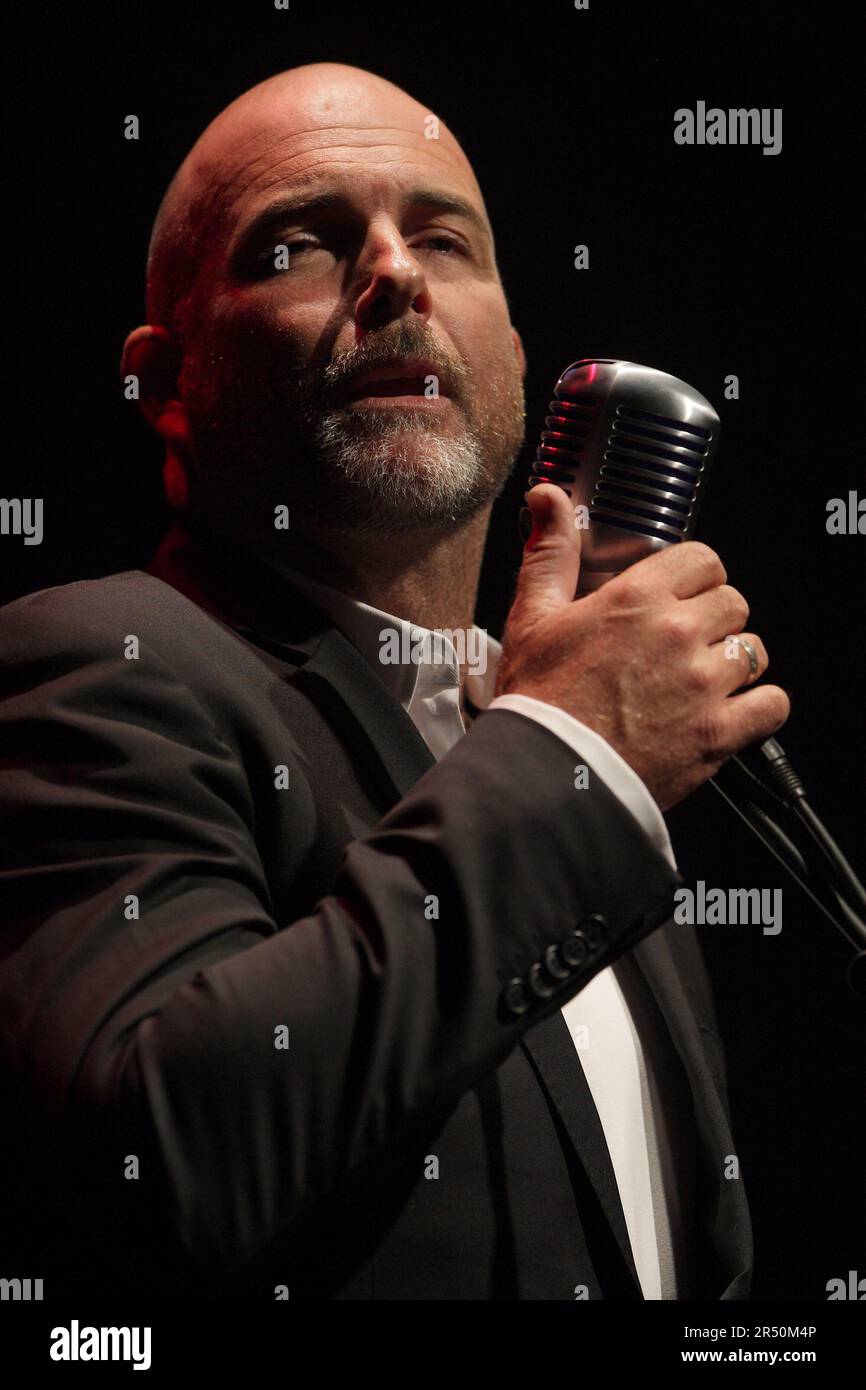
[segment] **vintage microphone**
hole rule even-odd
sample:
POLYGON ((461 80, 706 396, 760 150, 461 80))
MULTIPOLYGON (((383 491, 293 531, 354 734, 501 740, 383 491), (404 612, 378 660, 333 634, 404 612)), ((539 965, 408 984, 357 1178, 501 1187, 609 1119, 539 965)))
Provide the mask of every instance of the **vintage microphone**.
MULTIPOLYGON (((719 417, 708 401, 689 385, 661 371, 631 362, 608 359, 583 359, 566 368, 556 385, 528 486, 548 481, 560 485, 575 505, 587 508, 589 523, 582 544, 578 594, 592 591, 633 563, 670 544, 692 539, 707 476, 716 450, 720 429, 719 417)), ((526 507, 521 513, 521 530, 525 540, 532 516, 526 507)))
MULTIPOLYGON (((528 485, 550 482, 563 488, 576 510, 576 522, 584 526, 577 597, 593 592, 630 565, 668 545, 692 539, 720 434, 720 419, 710 403, 690 385, 658 369, 619 359, 580 359, 565 369, 556 384, 528 485)), ((807 801, 805 789, 776 739, 770 738, 730 760, 746 780, 747 796, 728 795, 715 777, 709 781, 858 950, 849 968, 849 981, 856 993, 866 993, 866 908, 866 893, 848 862, 807 801), (774 804, 783 805, 809 836, 809 851, 804 857, 769 813, 774 804), (841 920, 809 889, 807 877, 816 879, 845 919, 841 920)), ((524 543, 531 529, 531 514, 526 506, 520 512, 520 533, 524 543)))

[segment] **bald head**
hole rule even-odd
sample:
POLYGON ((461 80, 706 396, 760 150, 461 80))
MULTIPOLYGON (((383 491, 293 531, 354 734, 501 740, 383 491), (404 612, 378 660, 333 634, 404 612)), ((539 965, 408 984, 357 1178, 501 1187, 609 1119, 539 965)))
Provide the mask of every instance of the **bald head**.
POLYGON ((275 187, 291 180, 294 169, 309 169, 311 150, 340 152, 342 142, 350 132, 352 145, 392 147, 394 168, 402 164, 406 142, 414 143, 453 177, 456 172, 472 193, 485 222, 493 249, 493 236, 481 192, 471 166, 455 137, 435 115, 392 82, 358 67, 319 61, 282 72, 249 89, 223 110, 203 132, 173 177, 156 216, 149 247, 147 271, 147 311, 150 324, 164 326, 182 341, 186 311, 210 244, 230 227, 233 214, 253 179, 265 190, 271 178, 275 187))
POLYGON ((390 82, 363 70, 336 63, 314 63, 279 74, 240 96, 209 125, 179 168, 159 209, 150 247, 147 294, 149 321, 128 336, 121 371, 139 377, 141 409, 166 443, 166 486, 172 505, 206 518, 211 528, 254 536, 257 544, 274 546, 273 509, 291 504, 293 534, 346 536, 446 532, 476 516, 501 491, 523 436, 523 348, 510 320, 487 211, 468 158, 437 116, 390 82), (355 394, 369 379, 378 389, 355 394))

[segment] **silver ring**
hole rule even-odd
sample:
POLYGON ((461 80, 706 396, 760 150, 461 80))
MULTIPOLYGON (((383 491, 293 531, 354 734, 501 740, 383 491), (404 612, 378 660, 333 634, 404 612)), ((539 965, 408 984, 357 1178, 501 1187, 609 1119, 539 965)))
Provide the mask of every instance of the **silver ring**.
POLYGON ((750 676, 754 676, 758 670, 758 659, 757 652, 753 644, 746 639, 740 637, 735 635, 729 635, 724 638, 725 642, 733 641, 739 645, 747 655, 750 665, 750 676))

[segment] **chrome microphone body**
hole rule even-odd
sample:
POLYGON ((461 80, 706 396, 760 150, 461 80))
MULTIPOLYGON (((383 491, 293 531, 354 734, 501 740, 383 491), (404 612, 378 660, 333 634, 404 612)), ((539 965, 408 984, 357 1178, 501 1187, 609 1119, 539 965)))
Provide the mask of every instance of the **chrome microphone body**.
MULTIPOLYGON (((557 381, 528 486, 548 481, 564 488, 575 509, 575 524, 584 528, 578 595, 597 589, 630 565, 669 544, 691 539, 720 432, 720 419, 710 403, 690 385, 657 369, 617 359, 582 359, 568 366, 557 381)), ((527 507, 521 513, 521 533, 525 540, 532 519, 527 507)))

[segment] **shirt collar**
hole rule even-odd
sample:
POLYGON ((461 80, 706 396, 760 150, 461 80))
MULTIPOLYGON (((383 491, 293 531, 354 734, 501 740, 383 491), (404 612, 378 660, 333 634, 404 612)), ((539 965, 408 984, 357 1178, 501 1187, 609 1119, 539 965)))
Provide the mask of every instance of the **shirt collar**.
MULTIPOLYGON (((316 603, 376 670, 389 693, 408 711, 415 698, 430 691, 453 689, 459 686, 459 654, 448 633, 428 629, 351 597, 285 565, 276 565, 277 569, 316 603)), ((502 645, 483 629, 474 624, 468 634, 456 634, 464 643, 466 698, 477 710, 485 709, 493 697, 496 673, 502 645)))

